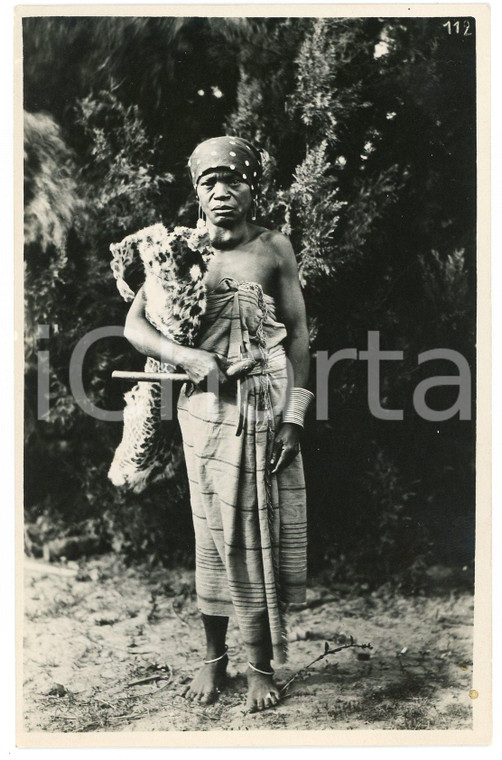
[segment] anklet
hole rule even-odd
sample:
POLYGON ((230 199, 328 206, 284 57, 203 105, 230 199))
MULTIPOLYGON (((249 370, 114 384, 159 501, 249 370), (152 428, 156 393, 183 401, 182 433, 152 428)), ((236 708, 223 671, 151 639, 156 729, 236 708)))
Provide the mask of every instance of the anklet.
POLYGON ((249 667, 254 671, 261 674, 269 676, 273 675, 275 671, 273 669, 270 671, 265 671, 260 669, 256 667, 250 662, 248 662, 249 667))
POLYGON ((223 654, 220 656, 213 659, 207 660, 204 661, 204 664, 212 664, 221 660, 227 655, 228 650, 228 646, 225 646, 225 650, 223 654))

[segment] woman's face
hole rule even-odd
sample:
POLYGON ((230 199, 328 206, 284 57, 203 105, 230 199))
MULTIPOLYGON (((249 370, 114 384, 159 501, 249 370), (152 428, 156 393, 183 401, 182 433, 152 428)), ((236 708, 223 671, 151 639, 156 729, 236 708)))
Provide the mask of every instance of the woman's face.
POLYGON ((197 186, 197 193, 201 207, 208 220, 216 226, 231 227, 245 219, 252 202, 252 195, 250 186, 243 180, 239 173, 228 169, 216 169, 208 172, 201 177, 197 186))

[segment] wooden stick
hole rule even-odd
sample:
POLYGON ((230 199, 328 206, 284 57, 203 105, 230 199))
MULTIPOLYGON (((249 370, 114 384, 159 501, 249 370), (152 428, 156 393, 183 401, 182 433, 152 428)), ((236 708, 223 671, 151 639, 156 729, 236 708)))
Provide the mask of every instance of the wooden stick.
MULTIPOLYGON (((188 374, 182 373, 154 372, 129 371, 116 370, 112 372, 112 378, 148 382, 158 382, 164 380, 169 380, 177 382, 185 382, 189 380, 188 374)), ((225 368, 224 372, 229 379, 238 378, 245 375, 256 366, 257 360, 252 357, 239 360, 229 365, 225 368)))
POLYGON ((153 372, 128 371, 116 370, 112 372, 112 378, 130 380, 150 382, 156 382, 164 380, 168 380, 181 382, 185 382, 189 380, 188 375, 183 373, 153 372))

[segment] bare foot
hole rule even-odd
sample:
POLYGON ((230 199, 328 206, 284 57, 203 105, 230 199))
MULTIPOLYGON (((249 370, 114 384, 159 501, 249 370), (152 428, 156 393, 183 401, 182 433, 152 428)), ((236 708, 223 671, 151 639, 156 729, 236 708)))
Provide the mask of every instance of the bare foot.
POLYGON ((204 665, 198 672, 190 685, 181 693, 186 699, 204 704, 210 704, 216 701, 225 685, 228 656, 226 655, 222 659, 214 663, 204 665))
POLYGON ((248 686, 247 709, 251 712, 261 711, 270 707, 277 705, 280 699, 280 694, 277 686, 275 683, 272 675, 264 675, 254 671, 249 667, 247 672, 248 686))

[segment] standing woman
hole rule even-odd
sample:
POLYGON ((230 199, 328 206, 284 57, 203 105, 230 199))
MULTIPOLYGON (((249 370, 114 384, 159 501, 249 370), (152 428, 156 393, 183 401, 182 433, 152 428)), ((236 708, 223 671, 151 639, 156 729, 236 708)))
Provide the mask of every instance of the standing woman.
POLYGON ((138 350, 151 357, 174 363, 187 373, 191 381, 182 388, 178 404, 178 416, 182 432, 196 541, 196 590, 207 642, 205 662, 186 691, 186 697, 206 704, 215 700, 225 684, 227 661, 226 632, 230 613, 235 612, 248 657, 248 707, 252 712, 272 706, 280 700, 270 660, 283 663, 288 655, 284 616, 287 603, 304 601, 306 586, 306 505, 304 476, 299 444, 304 414, 313 393, 307 390, 309 359, 307 322, 294 253, 287 237, 254 223, 257 190, 262 172, 260 152, 241 138, 224 136, 203 141, 189 158, 189 169, 214 252, 206 277, 207 303, 196 348, 182 347, 162 336, 145 318, 143 293, 139 291, 127 317, 126 334, 138 350), (223 369, 244 357, 250 357, 251 368, 245 378, 229 381, 223 369))

